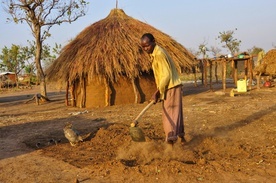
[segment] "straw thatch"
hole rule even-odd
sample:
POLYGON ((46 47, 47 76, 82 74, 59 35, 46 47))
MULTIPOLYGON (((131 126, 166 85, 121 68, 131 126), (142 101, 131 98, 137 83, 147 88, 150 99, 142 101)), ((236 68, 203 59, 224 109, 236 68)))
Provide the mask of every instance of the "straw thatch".
POLYGON ((106 18, 91 25, 84 29, 77 37, 64 47, 59 57, 48 70, 47 74, 48 78, 53 80, 72 81, 84 74, 87 73, 89 78, 96 77, 94 76, 107 77, 114 82, 119 75, 125 75, 130 78, 134 77, 138 77, 141 71, 149 71, 151 67, 148 55, 141 50, 140 43, 140 38, 143 33, 150 32, 155 36, 158 43, 166 49, 167 49, 179 69, 182 68, 190 69, 193 64, 193 57, 185 48, 170 37, 151 26, 130 17, 125 14, 123 10, 114 8, 106 18))
POLYGON ((151 69, 151 64, 149 56, 147 53, 143 52, 140 46, 140 38, 144 33, 149 32, 154 35, 158 44, 165 48, 176 63, 177 68, 189 72, 194 64, 194 56, 186 50, 183 46, 164 33, 147 24, 137 20, 125 14, 123 10, 119 9, 113 9, 107 17, 85 28, 79 35, 63 48, 60 55, 51 66, 47 69, 46 74, 48 79, 54 81, 69 82, 69 85, 84 78, 87 83, 95 82, 95 78, 104 79, 112 83, 116 83, 122 76, 133 80, 135 78, 140 78, 143 73, 150 73, 151 69))
POLYGON ((257 88, 260 88, 260 78, 262 75, 275 76, 276 74, 276 49, 271 49, 273 50, 268 51, 265 55, 261 61, 261 64, 256 66, 254 69, 254 74, 256 75, 257 79, 257 88))
POLYGON ((261 74, 275 75, 276 73, 276 49, 273 49, 269 51, 268 50, 267 55, 266 53, 264 57, 261 61, 261 64, 255 67, 254 70, 257 73, 255 74, 263 73, 261 74))

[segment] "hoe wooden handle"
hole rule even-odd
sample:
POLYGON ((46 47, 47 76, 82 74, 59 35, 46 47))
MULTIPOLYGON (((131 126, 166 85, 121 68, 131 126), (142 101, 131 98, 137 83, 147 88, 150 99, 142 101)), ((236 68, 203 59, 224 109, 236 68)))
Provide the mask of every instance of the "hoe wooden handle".
POLYGON ((150 102, 140 113, 135 119, 134 121, 135 125, 135 127, 138 123, 138 121, 145 112, 154 104, 154 100, 150 102))

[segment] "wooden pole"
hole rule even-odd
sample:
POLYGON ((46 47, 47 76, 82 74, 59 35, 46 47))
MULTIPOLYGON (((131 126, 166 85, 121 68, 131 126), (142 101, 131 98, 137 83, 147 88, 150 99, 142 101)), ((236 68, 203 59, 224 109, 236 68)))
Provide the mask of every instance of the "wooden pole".
POLYGON ((236 87, 237 87, 238 73, 238 67, 237 69, 238 61, 236 60, 234 60, 234 82, 236 87))
POLYGON ((203 58, 200 63, 201 77, 201 82, 203 86, 204 83, 204 63, 203 58))
POLYGON ((204 61, 204 86, 207 87, 207 60, 204 59, 203 63, 204 61))
POLYGON ((250 78, 249 81, 249 87, 248 85, 250 91, 252 89, 253 75, 253 56, 251 56, 249 62, 249 75, 250 73, 249 78, 250 78))
POLYGON ((80 99, 81 97, 80 104, 80 108, 84 108, 85 107, 86 95, 85 89, 86 87, 85 82, 85 78, 83 75, 80 80, 80 99))
POLYGON ((233 58, 231 61, 232 78, 236 86, 235 75, 235 62, 233 58))
POLYGON ((86 107, 86 82, 87 84, 86 79, 88 78, 84 77, 83 78, 83 97, 82 106, 85 107, 86 107))
POLYGON ((223 78, 222 76, 223 80, 222 78, 223 89, 225 92, 226 88, 226 67, 227 63, 226 59, 223 59, 223 78))
POLYGON ((105 80, 104 78, 105 92, 105 106, 110 106, 110 97, 109 86, 109 82, 107 78, 105 80))
POLYGON ((248 65, 249 59, 248 59, 244 60, 244 62, 245 76, 244 77, 245 81, 247 81, 248 71, 248 65))
POLYGON ((75 97, 76 99, 75 92, 75 82, 72 82, 71 85, 70 90, 70 94, 72 103, 71 106, 76 107, 76 102, 75 97))
POLYGON ((135 96, 134 101, 134 103, 137 104, 138 102, 138 96, 139 92, 135 82, 135 78, 132 78, 131 81, 134 93, 134 98, 135 96))
POLYGON ((257 81, 257 89, 260 89, 260 83, 262 72, 260 72, 260 73, 256 75, 257 81))
POLYGON ((212 74, 213 76, 212 67, 212 61, 210 60, 208 60, 210 67, 209 66, 210 80, 210 90, 213 90, 212 83, 212 74))
POLYGON ((78 102, 77 107, 78 105, 81 109, 82 108, 83 94, 83 82, 81 77, 80 79, 80 86, 79 84, 80 90, 80 98, 79 96, 80 99, 76 102, 78 102))
POLYGON ((194 78, 194 86, 197 87, 197 83, 196 70, 196 66, 193 66, 193 70, 194 78))
POLYGON ((215 63, 215 72, 216 84, 218 84, 218 76, 217 72, 218 68, 218 64, 216 60, 215 63))
POLYGON ((66 106, 69 106, 69 98, 68 100, 69 92, 69 81, 67 81, 66 88, 66 96, 65 100, 66 106))

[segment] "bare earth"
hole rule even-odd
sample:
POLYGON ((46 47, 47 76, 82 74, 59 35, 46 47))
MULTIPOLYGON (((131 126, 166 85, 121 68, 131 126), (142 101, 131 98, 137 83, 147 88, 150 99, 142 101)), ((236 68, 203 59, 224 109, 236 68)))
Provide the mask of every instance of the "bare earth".
POLYGON ((10 91, 0 92, 0 183, 72 183, 76 182, 87 183, 124 182, 128 183, 145 182, 149 183, 158 182, 180 183, 185 182, 191 183, 196 182, 245 183, 249 182, 260 183, 276 183, 276 87, 268 88, 254 89, 244 94, 239 94, 234 97, 229 96, 230 88, 226 89, 226 94, 222 95, 221 85, 216 85, 213 92, 202 86, 196 88, 191 85, 185 85, 184 90, 185 94, 183 98, 184 105, 185 127, 187 142, 184 146, 177 144, 172 148, 164 143, 164 136, 161 121, 161 107, 159 103, 150 108, 140 121, 140 125, 146 136, 146 142, 133 142, 129 134, 129 126, 132 121, 147 104, 134 104, 91 109, 83 109, 66 107, 64 102, 65 92, 49 88, 49 97, 52 102, 37 105, 33 102, 23 103, 38 92, 37 88, 21 91, 10 91), (77 146, 72 147, 63 135, 63 128, 66 122, 72 122, 75 129, 82 133, 92 132, 91 136, 77 146))

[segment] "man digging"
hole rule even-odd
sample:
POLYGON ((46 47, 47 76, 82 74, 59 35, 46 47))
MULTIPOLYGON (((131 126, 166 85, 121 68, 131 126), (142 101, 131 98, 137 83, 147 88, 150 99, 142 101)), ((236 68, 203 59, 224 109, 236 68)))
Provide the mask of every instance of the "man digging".
POLYGON ((170 144, 174 145, 173 144, 178 141, 182 143, 186 142, 184 136, 184 124, 182 108, 182 86, 180 78, 177 70, 173 61, 168 54, 163 48, 156 44, 154 36, 150 33, 145 33, 141 38, 141 45, 144 51, 150 55, 152 62, 152 67, 157 87, 157 91, 153 94, 152 98, 155 104, 160 101, 162 102, 162 116, 163 126, 165 134, 165 141, 170 144))

